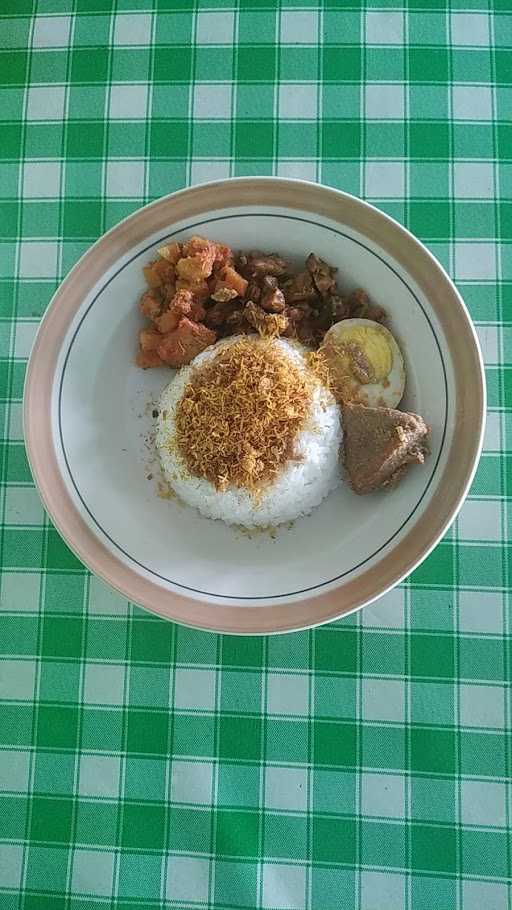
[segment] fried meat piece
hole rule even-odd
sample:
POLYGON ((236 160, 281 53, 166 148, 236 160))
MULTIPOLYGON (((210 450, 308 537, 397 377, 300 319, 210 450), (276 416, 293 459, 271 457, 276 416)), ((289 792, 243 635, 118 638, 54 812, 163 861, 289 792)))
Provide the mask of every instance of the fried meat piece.
POLYGON ((203 306, 194 299, 193 292, 189 289, 181 289, 175 294, 170 303, 168 309, 163 312, 162 315, 154 320, 160 333, 166 333, 176 329, 180 320, 183 316, 187 316, 193 321, 199 322, 205 317, 205 311, 203 306))
POLYGON ((267 275, 278 278, 282 277, 288 272, 288 263, 281 257, 275 253, 267 254, 259 252, 252 252, 248 254, 240 254, 238 258, 238 265, 243 275, 248 278, 258 278, 267 275))
POLYGON ((186 317, 182 317, 179 322, 177 328, 163 336, 157 352, 162 361, 172 367, 177 368, 189 363, 196 356, 216 341, 218 335, 201 323, 194 322, 186 317))
POLYGON ((297 274, 283 285, 283 290, 286 300, 289 305, 293 305, 304 302, 312 302, 317 301, 318 297, 311 273, 306 270, 297 274))
POLYGON ((226 266, 219 274, 219 278, 216 287, 216 292, 224 288, 236 291, 237 296, 243 298, 246 293, 248 285, 248 281, 231 266, 226 266))
POLYGON ((335 276, 338 270, 331 266, 313 253, 310 253, 306 261, 307 268, 312 277, 313 284, 318 294, 323 298, 328 298, 331 294, 336 293, 336 281, 335 276))
POLYGON ((139 309, 141 313, 149 319, 153 321, 161 315, 163 304, 161 295, 155 290, 151 290, 145 292, 141 297, 139 303, 139 309))

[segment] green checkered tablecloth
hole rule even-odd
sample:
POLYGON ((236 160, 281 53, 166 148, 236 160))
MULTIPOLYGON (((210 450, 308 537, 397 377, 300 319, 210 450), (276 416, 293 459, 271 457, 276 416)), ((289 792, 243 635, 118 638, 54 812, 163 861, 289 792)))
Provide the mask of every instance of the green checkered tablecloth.
POLYGON ((0 910, 96 910, 140 908, 235 910, 502 910, 510 907, 511 748, 510 733, 510 511, 512 476, 512 0, 409 0, 408 4, 256 0, 0 0, 0 374, 1 481, 0 706, 0 910), (314 631, 266 639, 208 635, 162 622, 122 599, 83 569, 45 517, 27 466, 20 423, 23 376, 33 335, 53 291, 75 261, 102 232, 150 199, 207 178, 272 173, 317 180, 365 197, 415 231, 453 275, 476 321, 486 363, 490 407, 484 452, 471 495, 451 532, 409 580, 363 613, 314 631))

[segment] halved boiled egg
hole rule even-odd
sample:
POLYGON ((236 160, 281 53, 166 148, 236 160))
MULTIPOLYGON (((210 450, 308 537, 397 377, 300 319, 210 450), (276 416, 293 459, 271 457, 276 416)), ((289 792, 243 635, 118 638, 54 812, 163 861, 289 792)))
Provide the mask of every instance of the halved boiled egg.
POLYGON ((403 357, 395 339, 389 330, 381 324, 362 318, 353 318, 340 321, 331 327, 326 334, 320 349, 325 358, 330 376, 334 394, 342 404, 348 401, 357 402, 372 407, 384 407, 395 408, 403 397, 405 382, 405 371, 403 357))

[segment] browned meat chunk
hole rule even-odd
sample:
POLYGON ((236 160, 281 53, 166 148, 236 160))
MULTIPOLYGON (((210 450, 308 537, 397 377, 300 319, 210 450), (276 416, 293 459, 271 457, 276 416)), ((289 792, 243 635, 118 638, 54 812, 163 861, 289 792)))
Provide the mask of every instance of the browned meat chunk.
POLYGON ((155 322, 156 325, 160 334, 160 340, 162 334, 165 334, 176 329, 182 314, 177 310, 170 308, 163 313, 155 322))
POLYGON ((371 304, 367 293, 361 289, 357 289, 350 294, 346 302, 349 308, 351 317, 363 318, 378 322, 383 322, 386 318, 386 311, 381 307, 371 304))
POLYGON ((266 254, 258 252, 253 252, 247 255, 241 254, 238 259, 238 263, 240 270, 247 278, 253 278, 268 275, 278 278, 284 276, 288 270, 288 265, 286 261, 276 254, 266 254))
POLYGON ((296 338, 306 345, 310 346, 315 343, 316 335, 315 323, 317 318, 317 312, 311 308, 308 304, 302 304, 292 307, 286 306, 284 312, 288 320, 288 326, 284 334, 288 337, 292 337, 296 338))
POLYGON ((154 263, 150 263, 152 264, 143 267, 143 272, 145 279, 147 283, 150 288, 159 288, 161 285, 161 278, 157 271, 153 269, 154 263))
POLYGON ((180 289, 172 299, 167 310, 155 321, 158 328, 161 333, 166 333, 176 329, 180 320, 183 316, 187 316, 192 320, 198 322, 204 319, 205 313, 203 306, 194 299, 193 292, 189 289, 180 289))
POLYGON ((176 272, 179 278, 190 284, 199 283, 211 275, 213 264, 213 257, 209 257, 205 255, 200 254, 180 259, 176 266, 176 272))
POLYGON ((305 309, 297 307, 289 307, 285 309, 285 313, 289 320, 290 326, 295 326, 305 318, 306 314, 305 309))
POLYGON ((229 247, 194 235, 183 247, 183 258, 179 259, 176 265, 176 273, 181 280, 192 284, 200 285, 212 275, 214 265, 221 266, 225 269, 229 268, 232 260, 232 253, 229 247))
POLYGON ((330 304, 332 315, 332 321, 335 323, 350 317, 351 311, 348 302, 337 295, 333 295, 330 299, 330 304))
POLYGON ((215 258, 215 251, 216 243, 198 235, 193 235, 190 239, 183 244, 183 257, 191 257, 191 256, 207 254, 208 257, 215 258))
POLYGON ((307 268, 312 277, 313 283, 318 293, 322 298, 326 298, 330 295, 336 292, 336 281, 335 276, 338 271, 313 253, 310 253, 306 261, 307 268))
POLYGON ((216 242, 215 268, 219 269, 229 265, 232 266, 234 263, 234 257, 233 252, 229 246, 216 242))
POLYGON ((210 296, 210 288, 207 281, 193 282, 181 279, 176 282, 176 291, 180 291, 185 290, 190 292, 194 300, 200 303, 204 303, 210 296))
POLYGON ((212 262, 224 266, 233 262, 233 254, 231 248, 227 245, 195 235, 190 240, 185 243, 183 247, 183 257, 201 256, 207 259, 211 258, 212 262))
POLYGON ((235 311, 240 309, 240 303, 235 303, 229 300, 225 302, 219 301, 207 310, 204 321, 207 326, 212 329, 218 329, 225 324, 229 316, 235 311))
POLYGON ((193 322, 186 317, 182 317, 176 329, 163 336, 157 352, 161 359, 171 367, 177 368, 189 363, 196 356, 216 341, 217 335, 203 324, 193 322))
POLYGON ((301 272, 288 281, 283 285, 283 289, 287 303, 291 305, 303 302, 312 302, 317 300, 317 293, 313 281, 312 275, 308 272, 301 272))
POLYGON ((180 258, 182 258, 183 253, 181 244, 177 242, 173 242, 158 249, 158 255, 169 262, 174 266, 180 258))
POLYGON ((158 292, 154 291, 147 291, 141 296, 139 303, 139 308, 141 313, 148 318, 155 321, 160 315, 162 310, 162 299, 158 292))
POLYGON ((183 250, 184 255, 176 264, 176 273, 178 278, 191 284, 204 282, 212 273, 214 263, 216 254, 216 246, 213 242, 197 237, 193 237, 189 242, 185 244, 183 250))
POLYGON ((229 314, 226 319, 221 333, 226 336, 240 334, 250 334, 253 330, 253 328, 247 320, 245 314, 247 305, 235 306, 229 314))
POLYGON ((352 403, 343 407, 344 451, 345 466, 351 486, 356 493, 363 494, 382 488, 391 487, 397 484, 411 463, 423 463, 428 452, 428 439, 429 429, 421 416, 386 408, 371 408, 352 403))
POLYGON ((165 259, 159 258, 143 269, 146 280, 151 288, 160 288, 164 293, 168 293, 174 285, 176 277, 175 265, 165 259))
POLYGON ((235 291, 239 297, 244 297, 248 286, 248 281, 233 268, 230 266, 226 266, 220 273, 216 289, 227 288, 235 291))
POLYGON ((262 293, 260 297, 260 305, 266 310, 270 312, 283 312, 286 304, 283 292, 279 288, 277 284, 277 279, 271 276, 265 276, 262 283, 263 287, 262 293))
POLYGON ((253 280, 249 282, 246 294, 246 299, 251 300, 256 303, 259 303, 262 293, 262 288, 261 283, 257 283, 257 282, 253 280))
POLYGON ((313 319, 310 317, 305 317, 298 325, 296 329, 296 336, 305 346, 313 346, 317 343, 318 335, 313 319))

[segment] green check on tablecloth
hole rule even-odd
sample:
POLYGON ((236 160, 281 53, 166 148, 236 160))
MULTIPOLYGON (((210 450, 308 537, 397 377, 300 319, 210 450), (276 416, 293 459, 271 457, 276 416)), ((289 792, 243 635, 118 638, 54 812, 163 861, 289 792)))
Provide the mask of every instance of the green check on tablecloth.
POLYGON ((411 0, 406 4, 243 0, 0 0, 0 383, 1 470, 0 709, 0 910, 97 910, 139 908, 244 910, 506 910, 510 907, 511 747, 510 732, 510 496, 512 489, 512 5, 511 0, 411 0), (487 368, 489 411, 484 453, 468 500, 451 531, 424 564, 401 586, 361 613, 315 631, 266 639, 208 635, 166 623, 128 603, 83 569, 47 520, 32 482, 23 445, 21 418, 23 376, 34 332, 56 286, 84 250, 105 230, 150 199, 205 179, 271 173, 317 180, 367 198, 418 234, 454 277, 476 323, 487 368))

